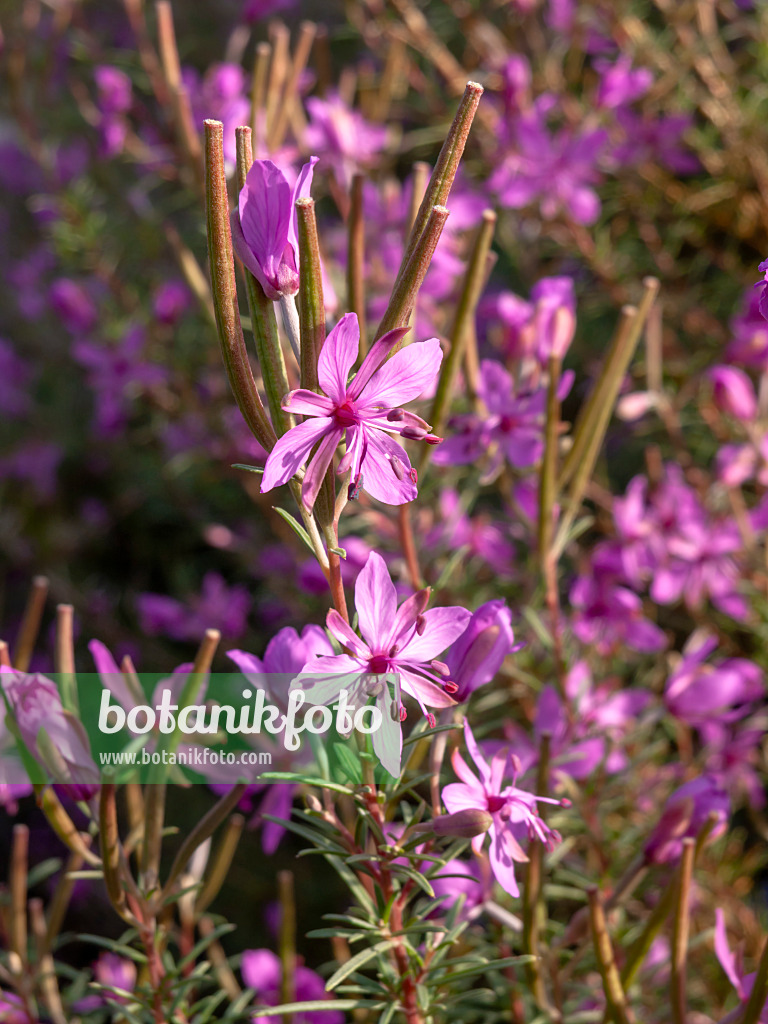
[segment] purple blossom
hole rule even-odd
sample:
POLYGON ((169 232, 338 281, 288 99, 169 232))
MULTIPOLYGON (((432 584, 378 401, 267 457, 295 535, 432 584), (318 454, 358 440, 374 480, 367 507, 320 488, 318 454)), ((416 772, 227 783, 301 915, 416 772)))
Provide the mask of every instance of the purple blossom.
POLYGON ((336 610, 329 610, 326 621, 329 632, 351 653, 314 658, 305 665, 295 684, 305 691, 311 704, 329 704, 335 700, 342 689, 347 689, 349 706, 362 707, 372 695, 381 706, 383 725, 372 735, 374 750, 389 774, 398 775, 402 740, 399 724, 405 709, 392 709, 384 676, 398 674, 400 689, 413 698, 432 725, 436 719, 426 708, 444 708, 454 705, 455 686, 448 677, 446 666, 435 659, 466 629, 471 613, 460 607, 443 607, 427 610, 429 589, 419 591, 397 607, 397 592, 381 555, 373 551, 355 583, 355 603, 361 636, 357 635, 336 610))
POLYGON ((682 851, 682 839, 698 837, 710 814, 716 815, 715 824, 709 834, 710 842, 725 831, 730 813, 730 800, 720 781, 713 775, 705 774, 689 781, 677 789, 667 800, 660 819, 645 847, 645 855, 652 863, 665 863, 679 859, 682 851))
POLYGON ((624 106, 635 101, 647 93, 653 82, 653 72, 647 68, 632 69, 631 57, 623 55, 613 64, 605 60, 595 60, 594 65, 600 76, 600 84, 597 92, 596 101, 599 108, 608 109, 624 106))
POLYGON ((199 641, 207 628, 218 628, 224 637, 238 637, 245 631, 251 600, 247 588, 237 585, 229 587, 221 575, 210 571, 203 578, 200 594, 193 597, 185 603, 163 595, 147 593, 138 596, 137 605, 141 628, 150 635, 162 634, 172 639, 199 641))
POLYGON ((88 738, 82 725, 76 717, 63 708, 57 687, 52 681, 39 674, 27 674, 0 666, 0 682, 21 739, 33 757, 49 772, 53 779, 67 795, 76 800, 88 800, 99 790, 99 772, 91 756, 88 738))
POLYGON ((320 152, 333 169, 339 184, 345 189, 349 188, 353 173, 368 166, 384 147, 387 139, 387 128, 371 124, 358 112, 351 109, 341 98, 337 92, 330 92, 326 98, 312 97, 305 102, 310 119, 305 132, 305 142, 309 149, 320 152))
POLYGON ((764 274, 764 280, 756 283, 755 289, 760 289, 759 294, 758 309, 763 318, 768 320, 768 287, 765 286, 768 284, 768 258, 759 264, 758 271, 764 274))
POLYGON ((108 999, 124 1005, 128 1003, 136 985, 137 973, 136 965, 132 961, 109 952, 103 952, 94 965, 94 982, 106 990, 86 996, 78 1001, 74 1007, 79 1013, 87 1013, 108 1005, 108 999))
POLYGON ((63 457, 62 448, 54 442, 31 440, 22 443, 9 454, 0 459, 0 475, 5 478, 28 483, 41 500, 50 501, 56 494, 58 479, 58 469, 63 457))
POLYGON ((618 745, 650 700, 650 695, 641 689, 613 690, 607 682, 595 686, 587 662, 579 661, 568 672, 565 683, 569 705, 567 709, 556 688, 548 683, 543 687, 537 703, 532 736, 518 725, 507 726, 506 733, 519 754, 523 771, 527 772, 538 763, 543 734, 550 736, 551 771, 554 781, 561 772, 577 780, 588 779, 602 764, 608 773, 618 772, 626 766, 626 757, 618 745))
POLYGON ((125 426, 132 397, 139 391, 164 384, 169 376, 166 368, 146 359, 144 352, 146 339, 144 329, 136 324, 126 331, 121 341, 115 345, 106 345, 82 339, 74 343, 72 350, 74 357, 87 371, 88 382, 93 390, 96 405, 95 417, 97 429, 104 435, 115 435, 125 426))
POLYGON ((294 295, 299 288, 296 200, 309 196, 316 157, 312 157, 303 167, 293 188, 280 168, 270 160, 255 160, 249 171, 239 197, 237 210, 232 212, 231 219, 233 246, 238 257, 257 279, 270 299, 277 300, 283 295, 294 295))
POLYGON ((746 422, 753 421, 757 413, 757 402, 753 385, 750 379, 743 370, 729 366, 720 365, 711 368, 707 375, 712 384, 714 401, 720 411, 739 420, 746 422))
POLYGON ((516 649, 514 645, 514 635, 511 623, 511 613, 505 602, 499 599, 486 602, 473 613, 464 632, 451 646, 444 656, 444 662, 448 669, 449 677, 458 688, 454 696, 458 702, 466 702, 473 691, 491 681, 499 670, 507 655, 516 649))
POLYGON ((594 223, 599 216, 601 204, 594 187, 601 179, 597 162, 607 142, 607 135, 603 130, 575 129, 567 126, 554 130, 548 126, 548 116, 558 103, 554 96, 542 95, 511 124, 510 152, 501 158, 499 166, 488 183, 504 206, 520 209, 538 199, 542 216, 546 219, 552 219, 563 212, 578 223, 586 225, 594 223))
POLYGON ((514 548, 488 514, 468 515, 465 511, 458 492, 450 488, 445 488, 440 492, 439 505, 440 521, 428 532, 423 542, 426 548, 442 545, 453 552, 465 547, 469 556, 476 556, 488 564, 497 576, 509 575, 514 562, 514 548))
MULTIPOLYGON (((443 801, 450 814, 472 808, 488 811, 494 821, 488 832, 490 839, 490 864, 495 877, 504 890, 515 898, 520 894, 514 871, 514 862, 523 863, 529 860, 521 845, 522 840, 534 838, 551 847, 561 840, 559 834, 551 829, 538 814, 535 804, 542 802, 558 805, 561 801, 551 798, 534 796, 515 785, 519 772, 519 762, 511 752, 501 751, 493 757, 490 766, 482 755, 467 721, 464 721, 464 733, 467 749, 479 773, 479 780, 456 749, 452 756, 452 766, 462 782, 447 785, 441 793, 443 801), (512 777, 512 785, 503 786, 506 777, 512 777)), ((486 836, 480 835, 472 840, 473 849, 479 856, 486 836)))
POLYGON ((574 608, 573 631, 583 643, 595 646, 599 654, 606 655, 619 649, 622 644, 640 653, 653 653, 666 647, 666 636, 660 628, 644 616, 641 599, 628 588, 618 585, 610 574, 599 571, 593 574, 578 577, 571 588, 570 601, 574 608))
MULTIPOLYGON (((263 1006, 278 1006, 281 1002, 282 967, 280 960, 272 951, 265 949, 243 951, 241 971, 246 985, 254 990, 257 1002, 263 1006)), ((333 999, 325 990, 324 983, 320 975, 299 963, 294 971, 295 1001, 302 1002, 328 1000, 330 1009, 291 1014, 294 1024, 344 1024, 344 1013, 333 1009, 333 999)), ((252 1018, 253 1024, 271 1024, 275 1018, 256 1014, 252 1018)))
POLYGON ((764 282, 759 282, 756 286, 747 290, 744 294, 740 311, 731 321, 732 340, 726 349, 725 356, 729 361, 763 371, 768 365, 768 324, 760 309, 768 290, 764 282))
MULTIPOLYGON (((490 451, 489 477, 498 470, 504 460, 517 469, 527 468, 537 463, 542 456, 544 447, 543 436, 547 395, 547 387, 543 386, 517 393, 511 376, 500 363, 492 360, 482 360, 480 368, 480 379, 478 383, 478 395, 487 411, 485 417, 474 413, 454 417, 449 423, 454 432, 433 456, 433 463, 440 465, 460 465, 474 463, 490 451)), ((563 375, 558 391, 561 398, 568 394, 574 374, 570 371, 563 375)))
POLYGON ((350 495, 362 489, 386 504, 401 504, 417 497, 415 473, 405 450, 388 435, 392 433, 437 444, 439 440, 429 433, 429 425, 419 417, 398 407, 417 398, 436 376, 443 356, 437 338, 412 344, 385 362, 386 357, 408 329, 397 329, 386 334, 372 346, 351 383, 346 383, 359 351, 359 328, 356 314, 348 312, 330 332, 321 351, 318 364, 318 381, 324 395, 301 389, 290 392, 283 404, 284 410, 310 417, 281 436, 267 460, 260 490, 264 493, 290 480, 308 458, 315 445, 319 445, 304 475, 301 500, 311 509, 342 436, 346 441, 346 451, 336 471, 341 475, 350 473, 350 495))
MULTIPOLYGON (((284 627, 269 641, 262 659, 241 650, 231 650, 226 653, 254 687, 265 688, 269 694, 270 700, 284 711, 287 707, 290 678, 296 675, 316 658, 333 655, 333 648, 323 630, 317 625, 307 625, 300 636, 293 627, 284 627)), ((268 856, 274 853, 286 831, 285 827, 277 822, 268 820, 267 816, 285 819, 289 818, 294 797, 298 787, 291 784, 275 784, 249 786, 240 810, 251 810, 255 794, 263 794, 258 808, 249 821, 251 827, 262 826, 262 848, 268 856)), ((224 787, 213 786, 215 792, 224 787)), ((295 760, 290 766, 295 768, 295 760)))
POLYGON ((283 11, 291 10, 297 6, 298 0, 247 0, 242 11, 242 16, 244 20, 249 22, 262 20, 270 17, 283 11))
POLYGON ((161 284, 153 296, 153 311, 155 316, 160 322, 171 326, 175 324, 190 305, 191 295, 187 285, 181 281, 173 280, 161 284))
POLYGON ((666 682, 664 693, 665 703, 670 713, 693 726, 699 726, 712 722, 725 724, 734 722, 748 713, 750 704, 765 696, 763 672, 755 663, 743 658, 726 658, 713 663, 706 663, 706 658, 719 647, 717 637, 702 632, 693 634, 684 647, 681 661, 666 682))
POLYGON ((629 485, 626 498, 614 501, 614 515, 619 537, 618 558, 628 581, 638 589, 646 582, 650 582, 650 596, 658 604, 673 604, 682 599, 690 610, 700 609, 707 598, 723 612, 737 619, 745 619, 749 612, 749 605, 738 592, 739 570, 735 557, 744 547, 738 528, 733 519, 711 517, 686 482, 681 468, 674 464, 667 464, 661 482, 649 493, 647 481, 636 477, 629 485))
POLYGON ((211 66, 202 79, 194 68, 186 67, 182 68, 182 81, 188 92, 193 114, 198 128, 203 129, 204 120, 214 118, 222 122, 224 157, 229 169, 233 172, 236 162, 236 147, 235 128, 250 122, 250 104, 247 94, 247 78, 242 66, 230 63, 218 63, 211 66))
POLYGON ((692 117, 686 114, 663 116, 643 115, 623 106, 615 111, 616 126, 624 139, 604 154, 605 166, 611 169, 636 166, 646 163, 660 163, 678 175, 694 174, 700 170, 699 160, 683 141, 682 137, 693 123, 692 117))
POLYGON ((81 334, 88 333, 95 327, 98 317, 97 309, 91 297, 86 289, 82 284, 67 278, 59 278, 51 284, 48 295, 49 300, 52 310, 72 334, 81 334))
POLYGON ((100 65, 94 69, 94 78, 98 92, 98 106, 103 114, 121 114, 126 112, 130 109, 132 101, 132 84, 128 75, 112 65, 100 65))

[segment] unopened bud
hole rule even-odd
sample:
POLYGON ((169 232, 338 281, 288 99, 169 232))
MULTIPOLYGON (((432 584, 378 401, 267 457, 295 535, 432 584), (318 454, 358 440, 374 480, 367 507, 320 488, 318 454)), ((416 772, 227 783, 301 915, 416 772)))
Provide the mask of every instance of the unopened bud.
POLYGON ((472 838, 488 831, 493 823, 493 818, 487 811, 477 808, 468 808, 451 814, 441 815, 434 820, 432 829, 435 835, 456 838, 472 838))
POLYGON ((318 813, 322 813, 322 805, 317 797, 311 793, 305 795, 305 801, 307 808, 311 811, 318 813))

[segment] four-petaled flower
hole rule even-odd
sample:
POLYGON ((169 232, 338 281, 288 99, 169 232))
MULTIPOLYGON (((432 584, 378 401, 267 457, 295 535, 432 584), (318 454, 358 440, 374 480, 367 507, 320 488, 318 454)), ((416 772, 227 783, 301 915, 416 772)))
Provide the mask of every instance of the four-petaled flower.
MULTIPOLYGON (((551 847, 560 840, 559 834, 547 826, 537 812, 536 803, 543 802, 560 805, 565 802, 552 798, 536 796, 515 786, 520 764, 514 754, 505 750, 497 752, 489 765, 482 755, 469 725, 465 719, 464 730, 466 746, 479 772, 480 779, 473 773, 457 750, 452 755, 452 765, 461 782, 448 785, 442 791, 443 802, 450 813, 470 808, 486 810, 494 821, 488 832, 491 842, 489 851, 491 868, 497 880, 505 891, 515 898, 520 894, 514 871, 514 862, 527 862, 528 858, 519 841, 526 839, 535 839, 551 847), (504 779, 511 776, 512 785, 503 786, 504 779)), ((484 835, 478 835, 472 841, 473 848, 479 856, 484 842, 484 835)))
POLYGON ((398 775, 402 742, 400 722, 404 716, 404 709, 392 705, 386 681, 387 674, 397 674, 401 690, 415 700, 432 725, 436 722, 427 708, 445 708, 456 703, 451 694, 456 688, 447 677, 447 667, 434 659, 465 631, 471 613, 462 607, 445 607, 426 610, 430 590, 421 590, 397 606, 397 593, 383 558, 373 551, 356 582, 354 597, 362 640, 335 610, 329 611, 326 620, 329 631, 350 653, 312 658, 294 682, 313 704, 329 704, 337 699, 342 689, 347 690, 349 706, 362 707, 373 697, 382 714, 382 726, 372 733, 373 749, 389 774, 398 775))
POLYGON ((384 362, 408 328, 392 330, 374 343, 350 384, 346 383, 359 351, 359 327, 356 313, 347 313, 328 335, 318 360, 318 382, 325 394, 299 389, 291 392, 282 403, 286 411, 311 417, 288 431, 279 439, 266 462, 261 488, 264 493, 292 478, 317 444, 302 484, 302 500, 311 509, 338 444, 346 433, 346 452, 339 462, 338 474, 350 473, 350 496, 355 496, 361 488, 377 499, 388 504, 404 504, 417 496, 416 474, 404 449, 389 436, 393 433, 434 444, 439 442, 423 419, 399 407, 417 398, 430 384, 439 370, 442 354, 437 338, 411 345, 384 362))

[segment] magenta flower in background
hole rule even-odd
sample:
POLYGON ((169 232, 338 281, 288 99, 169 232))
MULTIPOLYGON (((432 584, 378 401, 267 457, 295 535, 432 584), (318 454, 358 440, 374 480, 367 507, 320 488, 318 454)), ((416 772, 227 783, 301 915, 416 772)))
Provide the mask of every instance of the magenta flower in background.
POLYGON ((594 187, 601 179, 597 164, 608 138, 604 130, 583 130, 579 132, 570 127, 551 129, 548 123, 549 114, 559 105, 556 97, 546 94, 539 97, 527 111, 511 122, 509 151, 500 157, 500 162, 488 185, 497 194, 501 205, 517 209, 538 200, 542 217, 552 219, 562 212, 580 224, 592 225, 600 215, 601 203, 594 187))
MULTIPOLYGON (((292 627, 284 627, 269 641, 262 659, 241 650, 229 650, 226 655, 235 663, 251 685, 265 690, 271 702, 285 711, 288 705, 288 694, 291 678, 317 657, 334 655, 333 648, 324 631, 317 625, 307 625, 300 634, 292 627)), ((288 783, 249 786, 240 805, 241 812, 252 813, 248 827, 261 826, 262 849, 269 855, 274 853, 286 831, 284 826, 274 821, 267 820, 267 816, 285 819, 289 819, 295 793, 299 787, 288 783), (261 793, 262 797, 257 809, 253 811, 254 798, 261 793)), ((228 787, 221 785, 212 785, 213 792, 224 792, 228 787)), ((285 766, 295 769, 295 759, 285 766)))
POLYGON ((164 595, 148 593, 138 595, 137 608, 142 629, 151 635, 165 634, 171 639, 200 641, 207 628, 218 628, 224 637, 238 637, 245 631, 251 600, 247 588, 237 585, 229 587, 222 576, 214 572, 209 572, 203 578, 200 593, 184 603, 164 595))
POLYGON ((457 703, 466 701, 474 690, 490 682, 499 670, 507 655, 516 649, 511 621, 511 613, 504 600, 488 601, 475 611, 461 636, 453 643, 444 656, 444 662, 448 669, 450 679, 459 688, 453 695, 457 703))
POLYGON ((653 82, 653 72, 647 68, 632 69, 632 58, 627 55, 621 55, 615 63, 599 59, 594 62, 594 66, 600 75, 600 83, 596 98, 598 108, 609 109, 622 106, 633 102, 647 93, 653 82))
POLYGON ((322 153, 333 169, 339 185, 348 190, 353 173, 368 166, 383 149, 387 139, 387 130, 384 126, 371 124, 358 112, 350 108, 336 92, 330 92, 326 98, 312 97, 305 102, 310 119, 305 134, 305 141, 308 148, 322 153))
POLYGON ((193 113, 198 129, 202 130, 205 119, 215 118, 223 123, 223 147, 228 173, 233 173, 236 161, 236 127, 250 123, 250 101, 248 97, 248 81, 245 71, 240 65, 231 63, 216 63, 209 68, 202 79, 195 69, 188 67, 182 68, 182 81, 188 92, 193 113))
POLYGON ((594 645, 600 654, 607 655, 616 650, 623 644, 638 652, 650 653, 663 649, 666 645, 666 636, 660 628, 644 616, 642 602, 639 596, 627 588, 618 584, 612 574, 594 567, 593 575, 578 576, 570 591, 570 601, 573 607, 573 629, 576 636, 585 644, 594 645))
POLYGON ((714 840, 725 831, 730 814, 730 800, 719 778, 710 774, 704 774, 682 785, 668 798, 660 819, 645 846, 645 855, 652 863, 665 863, 679 859, 682 851, 682 839, 687 838, 696 838, 713 812, 717 820, 709 835, 709 841, 714 840))
POLYGON ((153 297, 153 311, 156 318, 162 323, 170 325, 175 324, 189 306, 192 298, 190 291, 186 284, 179 280, 164 281, 156 290, 153 297))
POLYGON ((699 726, 712 722, 724 724, 736 721, 749 713, 751 703, 765 696, 764 673, 755 663, 743 658, 725 658, 711 664, 705 663, 706 658, 719 647, 717 637, 701 632, 692 635, 683 649, 682 659, 665 684, 664 701, 670 713, 693 726, 699 726))
POLYGON ((128 1003, 136 985, 137 969, 134 962, 110 952, 105 952, 99 956, 93 967, 94 983, 104 987, 107 991, 90 994, 74 1003, 74 1008, 80 1013, 86 1013, 108 1005, 107 999, 123 1004, 128 1003))
POLYGON ((51 501, 56 494, 58 479, 58 469, 64 454, 62 449, 56 442, 30 440, 23 442, 7 455, 0 458, 0 476, 29 484, 40 500, 51 501))
MULTIPOLYGON (((433 456, 433 463, 440 465, 462 465, 475 462, 490 451, 490 465, 487 471, 489 478, 497 471, 505 459, 515 468, 520 469, 535 465, 542 457, 544 446, 543 436, 547 393, 546 385, 530 391, 517 393, 511 376, 501 364, 492 360, 482 360, 477 392, 487 411, 486 417, 473 413, 453 417, 448 423, 455 431, 433 456)), ((561 400, 568 393, 574 378, 573 371, 563 374, 558 391, 561 400)))
POLYGON ((309 197, 316 157, 311 157, 309 162, 304 165, 293 188, 280 168, 270 160, 255 160, 249 172, 238 200, 238 208, 231 213, 232 239, 235 253, 261 284, 267 296, 276 302, 283 295, 294 295, 299 288, 297 224, 295 205, 296 199, 309 197))
POLYGON ((753 421, 757 413, 757 401, 753 384, 751 380, 743 370, 729 366, 719 365, 711 368, 707 374, 712 384, 714 401, 720 411, 737 419, 746 422, 753 421))
MULTIPOLYGON (((245 950, 242 957, 241 971, 245 984, 254 990, 256 1002, 263 1006, 278 1006, 283 1001, 281 997, 282 966, 279 958, 272 951, 265 949, 245 950)), ((328 1000, 329 1010, 317 1010, 292 1014, 293 1024, 344 1024, 345 1017, 342 1012, 333 1009, 333 998, 325 990, 324 983, 320 975, 299 963, 294 972, 295 1000, 301 1002, 328 1000)), ((275 1018, 257 1014, 252 1017, 253 1024, 271 1024, 275 1018)))
POLYGON ((30 1024, 30 1017, 20 997, 11 992, 2 992, 0 995, 0 1020, 5 1024, 30 1024))
POLYGON ((402 741, 400 724, 405 709, 393 708, 384 677, 388 674, 399 675, 400 690, 415 699, 432 726, 436 719, 426 708, 446 708, 456 703, 451 694, 456 688, 449 679, 446 666, 435 659, 466 629, 471 613, 462 607, 443 607, 427 610, 429 589, 421 590, 397 606, 397 593, 383 558, 373 551, 355 583, 355 603, 362 640, 334 609, 329 610, 326 621, 329 631, 351 653, 314 658, 305 665, 293 685, 304 690, 309 701, 314 704, 331 704, 345 688, 350 706, 362 708, 373 695, 381 706, 383 726, 372 734, 374 750, 384 766, 393 775, 398 776, 402 741))
POLYGON ((504 345, 508 355, 514 359, 534 359, 545 369, 550 356, 555 355, 562 359, 571 343, 575 328, 575 300, 573 279, 566 276, 540 279, 531 290, 529 302, 510 292, 502 292, 488 298, 482 305, 484 310, 491 318, 499 320, 503 326, 504 345))
POLYGON ((89 332, 95 327, 98 317, 97 309, 89 293, 83 285, 73 280, 66 278, 59 278, 51 283, 48 295, 49 302, 53 311, 69 331, 74 334, 84 334, 89 332))
POLYGON ((756 283, 755 288, 759 289, 758 310, 763 317, 768 321, 768 258, 759 264, 758 271, 764 274, 764 280, 756 283))
MULTIPOLYGON (((468 722, 464 721, 464 733, 467 749, 479 772, 479 779, 467 765, 457 749, 452 756, 452 766, 462 782, 447 785, 441 793, 443 801, 450 814, 471 808, 487 811, 494 820, 488 832, 491 841, 489 853, 491 867, 496 879, 505 891, 514 897, 520 896, 514 870, 514 862, 523 863, 529 859, 520 842, 533 837, 550 848, 561 840, 559 834, 550 828, 537 813, 536 804, 542 802, 558 805, 562 802, 552 798, 535 796, 516 787, 515 783, 519 773, 519 763, 513 754, 505 750, 496 753, 489 766, 478 747, 468 722), (512 785, 503 786, 506 777, 512 777, 512 785)), ((484 835, 478 835, 472 841, 473 850, 479 855, 484 843, 484 835)))
POLYGON ((34 758, 48 771, 59 788, 68 796, 76 800, 88 800, 98 791, 100 775, 91 755, 87 734, 78 719, 63 708, 56 684, 40 674, 27 674, 0 666, 0 681, 22 740, 34 758), (41 730, 45 734, 46 742, 42 743, 41 730))
POLYGON ((763 371, 768 367, 768 325, 761 309, 768 286, 761 281, 756 287, 747 289, 743 296, 740 310, 732 319, 730 323, 732 339, 725 352, 725 358, 732 362, 763 371))
POLYGON ((94 392, 95 406, 95 425, 102 435, 113 436, 121 431, 127 420, 132 399, 138 392, 167 383, 168 369, 148 359, 145 354, 146 335, 143 326, 135 325, 128 328, 119 343, 112 345, 82 339, 75 342, 72 348, 72 353, 77 361, 86 369, 88 382, 94 392))
POLYGON ((328 335, 318 361, 318 381, 325 394, 299 389, 288 394, 282 409, 309 417, 281 437, 267 459, 260 489, 265 493, 293 478, 317 444, 318 448, 308 465, 302 485, 302 498, 307 508, 312 508, 326 472, 342 437, 346 439, 346 451, 336 471, 340 474, 350 473, 350 497, 362 489, 386 504, 403 504, 417 497, 416 474, 404 449, 388 435, 392 433, 434 444, 439 442, 423 419, 399 407, 417 398, 436 377, 443 356, 437 338, 412 344, 385 362, 394 345, 407 333, 407 328, 393 330, 374 343, 350 385, 346 383, 359 351, 359 327, 356 314, 347 313, 328 335))

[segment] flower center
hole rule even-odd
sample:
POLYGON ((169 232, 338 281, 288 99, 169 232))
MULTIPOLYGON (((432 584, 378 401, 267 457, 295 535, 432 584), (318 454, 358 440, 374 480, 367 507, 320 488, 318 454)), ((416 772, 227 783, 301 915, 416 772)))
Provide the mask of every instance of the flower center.
POLYGON ((341 405, 336 407, 335 412, 335 417, 337 425, 344 428, 353 426, 359 422, 357 414, 354 408, 354 404, 351 400, 347 400, 341 405))
POLYGON ((504 797, 497 795, 487 796, 487 808, 490 814, 496 813, 502 809, 506 805, 506 800, 504 797))
POLYGON ((373 674, 383 674, 387 672, 388 668, 388 660, 386 656, 382 655, 375 655, 369 659, 369 672, 373 674))
POLYGON ((501 417, 499 424, 499 428, 502 433, 509 433, 518 425, 515 417, 506 414, 501 417))

